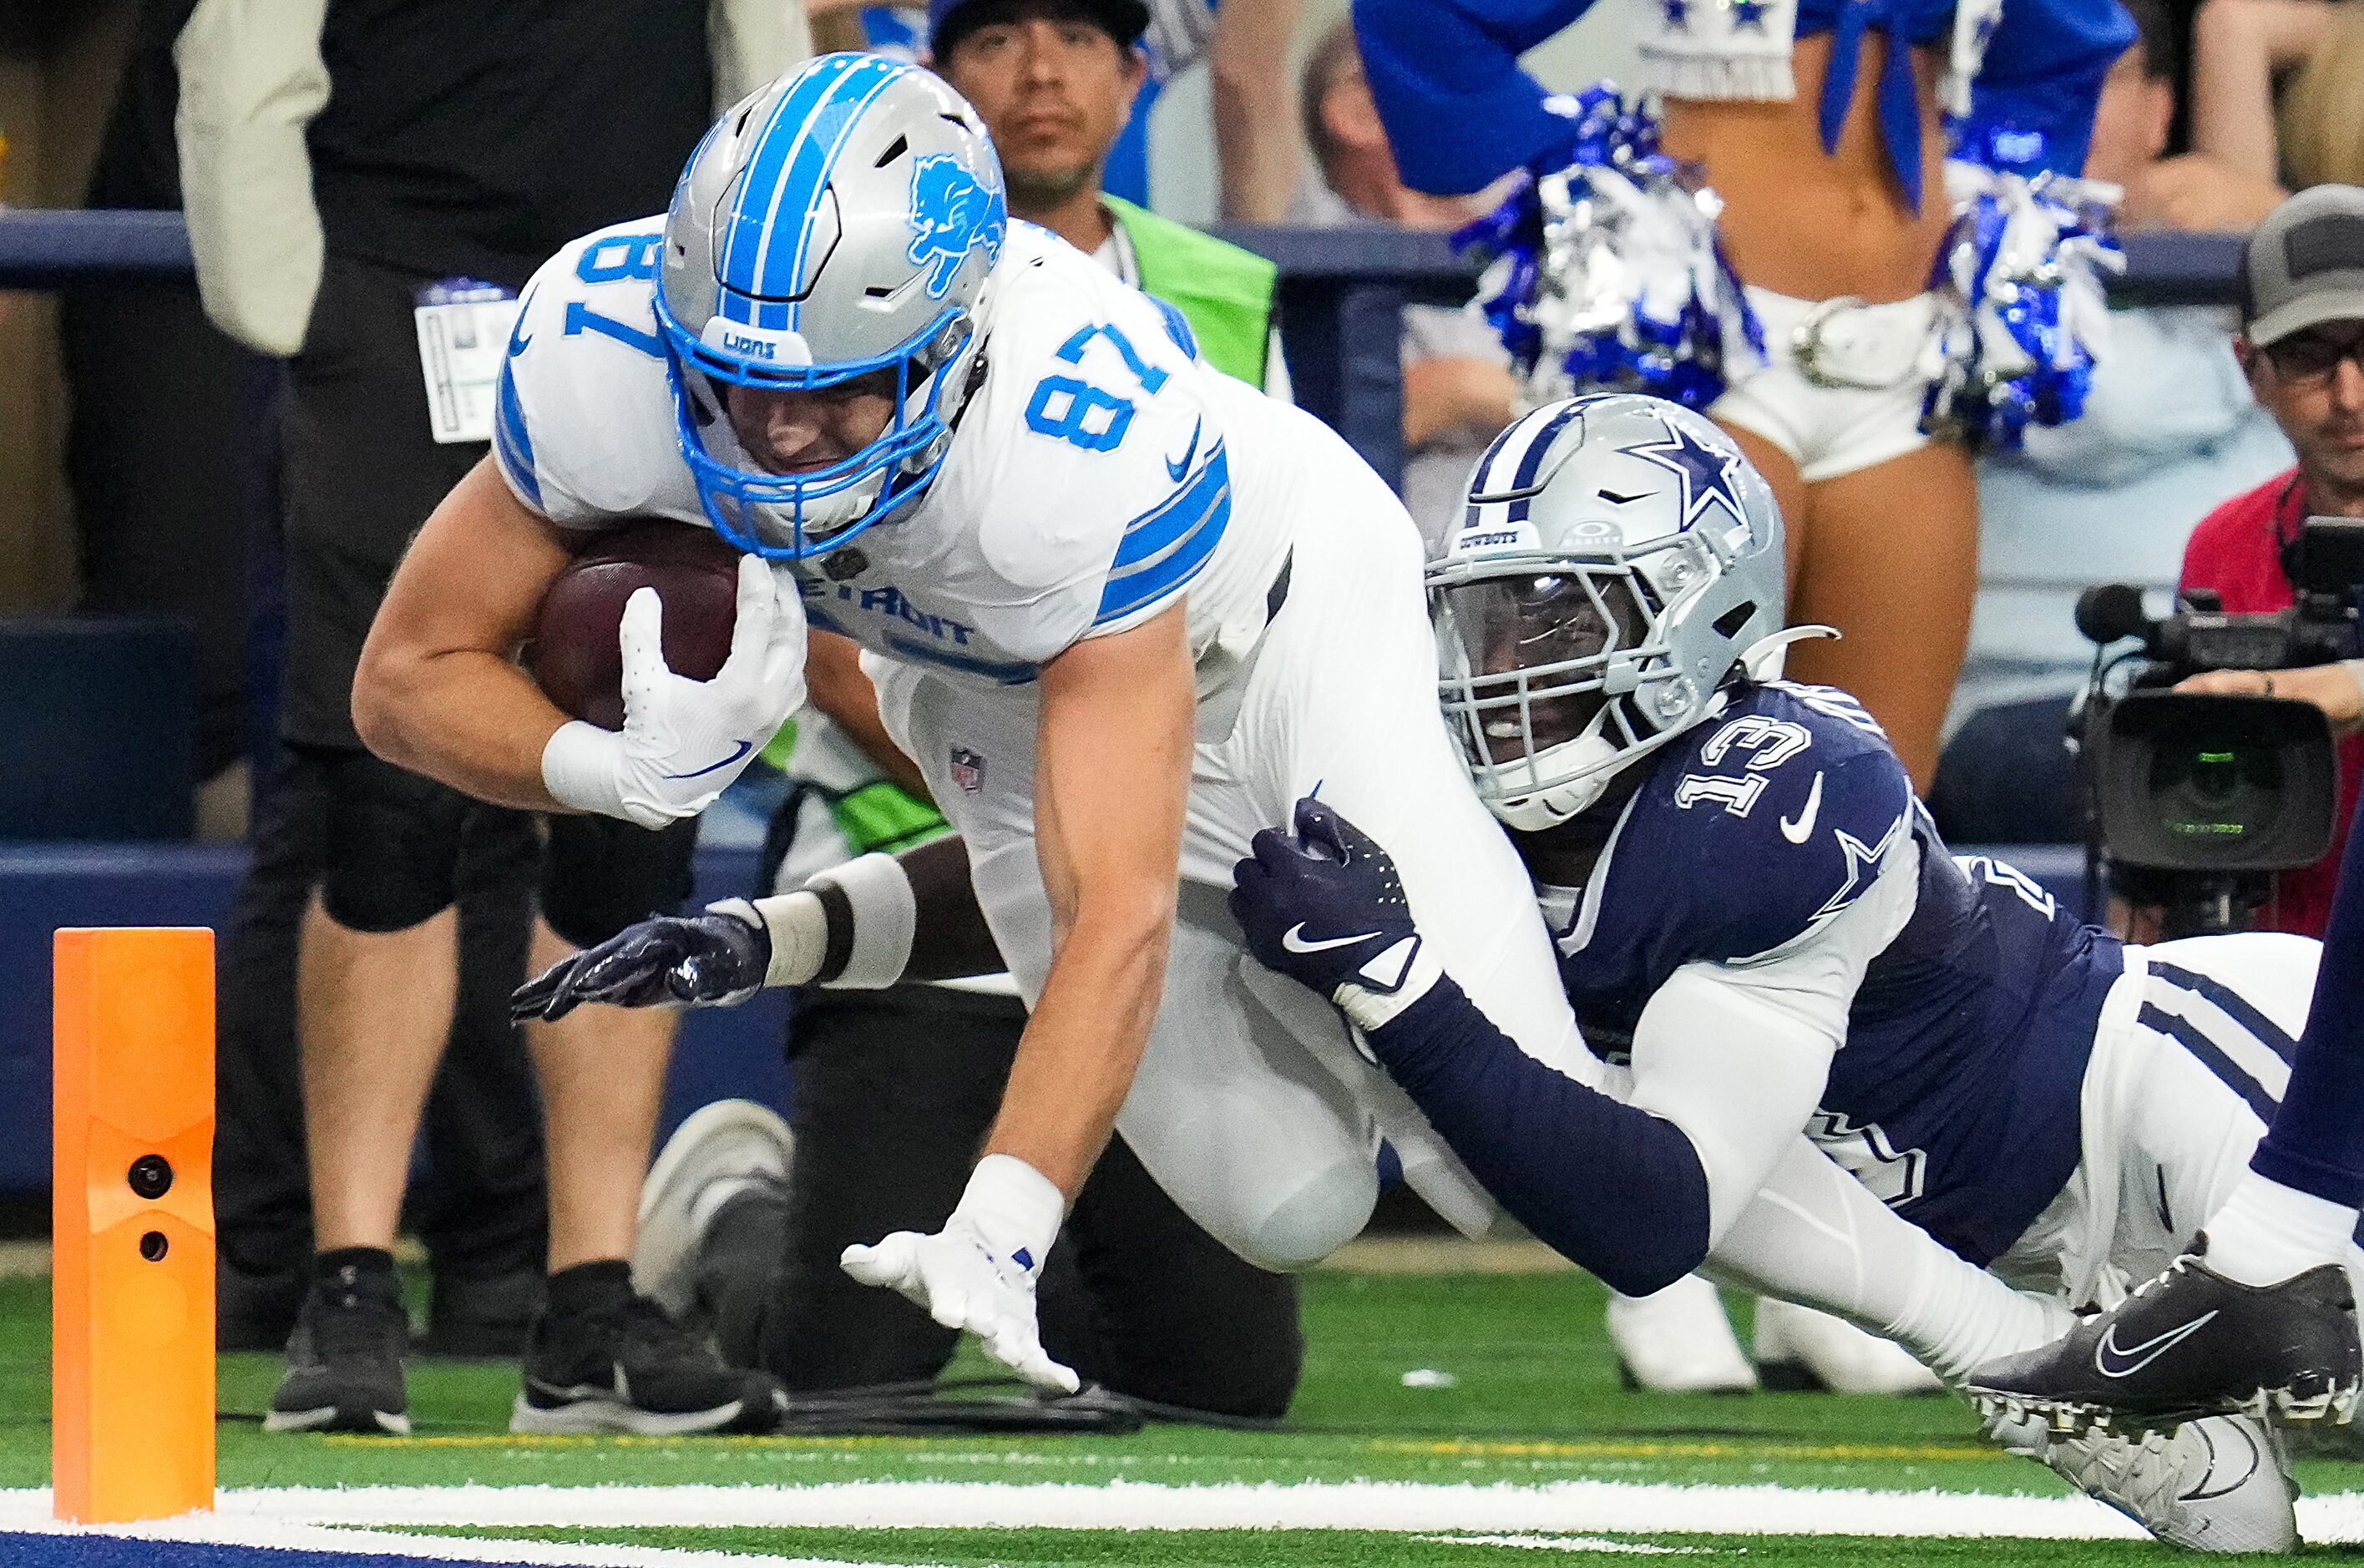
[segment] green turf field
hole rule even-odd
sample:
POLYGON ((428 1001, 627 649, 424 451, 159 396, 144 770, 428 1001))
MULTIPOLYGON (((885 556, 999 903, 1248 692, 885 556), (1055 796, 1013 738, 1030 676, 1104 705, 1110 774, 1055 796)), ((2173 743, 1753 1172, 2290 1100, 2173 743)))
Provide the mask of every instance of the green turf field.
MULTIPOLYGON (((1600 1325, 1600 1287, 1576 1273, 1397 1275, 1323 1272, 1305 1280, 1306 1372, 1288 1430, 1238 1431, 1165 1426, 1124 1438, 512 1439, 504 1430, 516 1374, 507 1364, 420 1361, 411 1371, 412 1439, 268 1436, 256 1424, 278 1373, 275 1357, 225 1356, 220 1375, 219 1479, 225 1488, 326 1486, 818 1485, 856 1482, 1154 1483, 1152 1489, 1230 1484, 1394 1482, 1524 1486, 1569 1482, 1667 1483, 2059 1496, 2068 1490, 2046 1472, 1982 1447, 1967 1407, 1949 1398, 1889 1399, 1805 1395, 1674 1397, 1622 1392, 1600 1325), (1451 1387, 1405 1387, 1403 1374, 1421 1368, 1451 1374, 1451 1387)), ((883 1562, 965 1563, 1435 1563, 1530 1560, 1516 1545, 1598 1551, 1650 1548, 1835 1564, 2117 1562, 2157 1558, 2149 1543, 1912 1540, 1673 1533, 1480 1541, 1461 1531, 893 1529, 688 1528, 686 1521, 573 1528, 562 1519, 464 1532, 883 1562)), ((44 1485, 49 1473, 47 1283, 0 1279, 0 1489, 44 1485)), ((2364 1471, 2321 1459, 2300 1466, 2310 1493, 2364 1488, 2364 1471)))

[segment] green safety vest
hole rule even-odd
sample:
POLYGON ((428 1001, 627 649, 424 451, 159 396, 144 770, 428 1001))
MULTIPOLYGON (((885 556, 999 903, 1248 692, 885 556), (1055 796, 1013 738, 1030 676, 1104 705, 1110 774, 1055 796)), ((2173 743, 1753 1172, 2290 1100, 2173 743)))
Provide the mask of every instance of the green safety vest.
MULTIPOLYGON (((1178 307, 1193 332, 1200 356, 1216 369, 1257 387, 1265 385, 1278 268, 1266 259, 1104 193, 1101 198, 1131 244, 1142 289, 1178 307)), ((940 811, 882 778, 831 801, 835 824, 856 853, 907 849, 945 831, 948 827, 940 811)), ((797 726, 791 721, 761 752, 764 759, 785 771, 794 748, 797 726)))
POLYGON ((1221 372, 1259 387, 1265 385, 1277 275, 1277 264, 1254 253, 1104 193, 1101 200, 1124 232, 1132 250, 1142 290, 1177 307, 1189 324, 1202 357, 1221 372))

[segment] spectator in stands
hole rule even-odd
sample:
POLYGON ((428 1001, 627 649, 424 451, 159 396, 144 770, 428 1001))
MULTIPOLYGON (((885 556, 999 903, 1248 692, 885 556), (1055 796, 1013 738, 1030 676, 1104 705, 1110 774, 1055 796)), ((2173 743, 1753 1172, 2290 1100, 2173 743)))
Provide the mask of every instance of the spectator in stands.
MULTIPOLYGON (((2241 328, 2236 349, 2257 400, 2271 415, 2297 454, 2295 466, 2216 508, 2199 523, 2186 549, 2180 587, 2216 591, 2228 612, 2273 611, 2293 604, 2285 555, 2307 516, 2364 517, 2364 287, 2356 281, 2364 270, 2364 187, 2320 183, 2290 198, 2272 211, 2250 236, 2243 252, 2241 328)), ((2354 660, 2293 670, 2214 672, 2186 680, 2183 690, 2299 698, 2322 707, 2340 737, 2338 828, 2330 853, 2315 866, 2283 875, 2265 921, 2271 929, 2321 936, 2327 919, 2333 887, 2364 772, 2364 661, 2354 660)))
MULTIPOLYGON (((796 1135, 758 1106, 725 1102, 686 1120, 651 1170, 637 1278, 663 1304, 710 1314, 726 1360, 771 1370, 794 1392, 930 1379, 949 1361, 957 1337, 914 1306, 855 1284, 837 1265, 845 1245, 932 1223, 958 1196, 998 1102, 1026 1017, 1013 984, 998 981, 805 993, 791 1029, 796 1135)), ((1275 332, 1272 264, 1109 195, 1099 180, 1145 70, 1136 45, 1150 13, 1140 0, 939 0, 931 7, 932 65, 979 110, 1001 158, 1011 215, 1046 227, 1176 309, 1207 360, 1232 376, 1286 389, 1275 332)), ((1293 1282, 1243 1263, 1176 1209, 1117 1134, 1080 1195, 1037 1290, 1045 1349, 1088 1381, 1162 1404, 1237 1416, 1278 1417, 1293 1394, 1301 1355, 1293 1282)), ((812 705, 766 754, 798 782, 775 822, 768 858, 784 887, 858 853, 904 849, 947 831, 915 768, 887 739, 852 642, 815 628, 808 641, 812 705)))
MULTIPOLYGON (((1468 471, 1488 442, 1513 416, 1514 384, 1500 340, 1483 319, 1465 310, 1415 304, 1405 308, 1401 350, 1406 463, 1400 487, 1406 505, 1433 547, 1461 515, 1468 471)), ((1292 216, 1310 222, 1371 222, 1448 233, 1476 216, 1481 204, 1467 198, 1434 196, 1413 191, 1402 182, 1364 75, 1351 22, 1343 18, 1324 30, 1309 52, 1295 90, 1303 139, 1320 183, 1297 196, 1292 216)))
MULTIPOLYGON (((1956 694, 1948 739, 1930 803, 1947 839, 1959 843, 2076 841, 2082 836, 2069 759, 2062 743, 2068 702, 2084 682, 2094 650, 2074 628, 2073 602, 2085 585, 2115 581, 2164 589, 2175 580, 2182 540, 2207 508, 2290 465, 2290 446, 2254 399, 2229 342, 2232 314, 2221 306, 2151 306, 2113 311, 2108 353, 2100 360, 2083 416, 2063 427, 2029 428, 2020 450, 1990 450, 1980 458, 1980 576, 1968 653, 1956 694)), ((2174 106, 2165 50, 2169 33, 2156 0, 2126 0, 2141 35, 2104 80, 2085 173, 2136 194, 2158 168, 2174 106)))
MULTIPOLYGON (((390 1255, 415 1130, 452 1018, 457 980, 453 901, 465 840, 486 810, 362 751, 349 716, 351 672, 379 598, 407 539, 439 499, 487 450, 482 441, 434 439, 414 310, 436 299, 518 289, 547 253, 584 231, 659 210, 712 111, 801 55, 801 11, 755 0, 716 0, 713 10, 675 0, 619 0, 489 9, 458 0, 301 6, 269 14, 230 0, 201 0, 176 43, 183 185, 206 308, 225 332, 262 352, 290 356, 285 471, 289 639, 283 736, 321 773, 326 828, 319 890, 304 915, 298 967, 299 1031, 317 1259, 268 1426, 407 1429, 402 1359, 408 1327, 390 1255)), ((690 1429, 772 1421, 778 1393, 769 1379, 727 1372, 630 1289, 626 1258, 670 1040, 670 1019, 599 1012, 529 1034, 545 1114, 551 1211, 547 1304, 530 1338, 515 1423, 524 1430, 690 1429)), ((534 956, 544 962, 688 894, 691 830, 652 835, 602 818, 552 818, 534 956)), ((530 1118, 523 1095, 498 1114, 530 1118)))
POLYGON ((2193 22, 2190 153, 2162 161, 2130 195, 2130 218, 2186 229, 2247 230, 2290 193, 2322 183, 2364 183, 2364 9, 2321 0, 2205 0, 2193 22))

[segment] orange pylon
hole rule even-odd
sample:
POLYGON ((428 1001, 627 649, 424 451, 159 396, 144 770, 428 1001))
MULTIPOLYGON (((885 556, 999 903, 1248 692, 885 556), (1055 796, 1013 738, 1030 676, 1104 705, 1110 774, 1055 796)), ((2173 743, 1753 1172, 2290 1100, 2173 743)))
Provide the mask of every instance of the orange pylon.
POLYGON ((60 929, 54 939, 54 1048, 52 1477, 55 1517, 75 1522, 124 1522, 212 1508, 215 1477, 215 1239, 211 1195, 215 1029, 213 933, 206 929, 60 929))

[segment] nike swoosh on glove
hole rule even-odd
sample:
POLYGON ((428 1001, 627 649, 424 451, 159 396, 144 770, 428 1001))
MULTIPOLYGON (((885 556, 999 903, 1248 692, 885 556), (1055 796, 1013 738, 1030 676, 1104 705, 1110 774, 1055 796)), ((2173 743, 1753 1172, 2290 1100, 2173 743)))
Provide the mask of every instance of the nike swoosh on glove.
POLYGON ((1440 973, 1412 919, 1396 866, 1383 849, 1345 817, 1310 795, 1296 804, 1293 837, 1269 828, 1252 839, 1252 856, 1237 862, 1231 906, 1257 961, 1332 999, 1362 1029, 1377 1028, 1430 988, 1440 973))
POLYGON ((514 992, 510 999, 511 1018, 555 1021, 586 1002, 634 1007, 655 1005, 726 1006, 742 1002, 763 984, 771 962, 771 940, 764 923, 731 913, 710 912, 692 917, 659 917, 632 925, 612 938, 560 962, 514 992))
POLYGON ((625 722, 619 733, 574 719, 561 727, 547 742, 541 762, 545 786, 561 804, 657 828, 701 811, 731 783, 805 699, 806 623, 800 591, 793 579, 752 554, 740 562, 730 653, 711 680, 701 682, 676 674, 665 665, 662 650, 663 606, 655 589, 643 586, 629 597, 619 625, 625 722))
POLYGON ((1073 1394, 1080 1385, 1073 1370, 1052 1360, 1042 1346, 1036 1315, 1035 1282, 1064 1213, 1064 1197, 1054 1184, 1020 1159, 997 1153, 981 1161, 960 1204, 939 1233, 894 1232, 872 1246, 852 1245, 842 1253, 841 1267, 858 1283, 897 1290, 945 1327, 973 1332, 990 1354, 1035 1387, 1073 1394))

